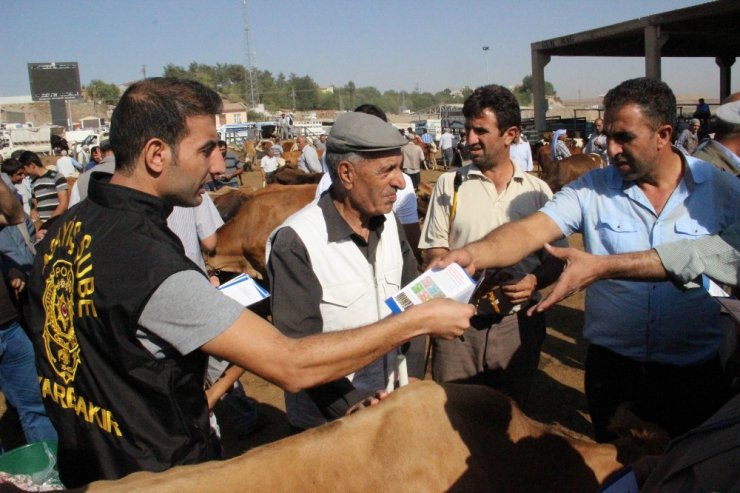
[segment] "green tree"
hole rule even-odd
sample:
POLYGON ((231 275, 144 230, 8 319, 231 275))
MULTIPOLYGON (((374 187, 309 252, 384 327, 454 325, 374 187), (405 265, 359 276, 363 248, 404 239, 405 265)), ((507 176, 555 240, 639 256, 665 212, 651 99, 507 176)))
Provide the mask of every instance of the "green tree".
POLYGON ((351 110, 363 103, 357 103, 355 99, 356 93, 356 86, 353 81, 349 81, 342 89, 342 94, 346 97, 344 102, 347 108, 351 110))
POLYGON ((339 107, 339 103, 336 90, 332 92, 320 93, 319 96, 319 100, 318 104, 317 109, 323 110, 338 109, 339 107))
MULTIPOLYGON (((335 87, 333 93, 320 93, 317 83, 308 75, 301 76, 293 73, 286 77, 282 72, 275 76, 269 71, 255 69, 252 74, 255 87, 260 102, 271 112, 290 109, 303 110, 323 109, 350 110, 361 104, 375 104, 387 112, 397 112, 407 109, 415 111, 443 104, 460 103, 473 92, 468 86, 462 90, 462 95, 453 94, 449 88, 435 93, 415 91, 411 92, 390 90, 383 92, 372 86, 357 87, 354 81, 348 81, 343 87, 335 87)), ((209 65, 192 62, 186 68, 170 64, 164 66, 164 75, 168 77, 184 78, 198 81, 219 92, 231 102, 241 101, 251 103, 249 72, 240 64, 221 64, 209 65)), ((518 98, 531 97, 531 77, 527 76, 515 91, 518 98)), ((547 83, 549 94, 555 92, 551 84, 547 83)))
POLYGON ((434 95, 428 92, 418 92, 414 92, 409 94, 407 98, 407 105, 411 111, 418 111, 427 108, 435 106, 441 103, 434 95))
MULTIPOLYGON (((520 104, 521 105, 529 105, 532 103, 533 85, 533 79, 531 75, 526 75, 523 79, 521 84, 514 87, 513 92, 520 104)), ((552 83, 545 81, 545 94, 555 96, 556 92, 552 83)))
POLYGON ((95 79, 90 82, 86 88, 86 99, 89 101, 102 101, 107 104, 111 105, 115 105, 118 101, 120 97, 120 92, 118 87, 114 84, 105 82, 101 80, 95 79))
POLYGON ((301 111, 309 110, 317 108, 319 100, 318 84, 309 76, 298 77, 296 74, 291 74, 288 80, 288 84, 290 88, 290 96, 296 110, 301 111))
POLYGON ((169 64, 164 67, 163 72, 163 76, 166 77, 185 79, 189 78, 187 71, 183 67, 177 66, 173 64, 169 64))

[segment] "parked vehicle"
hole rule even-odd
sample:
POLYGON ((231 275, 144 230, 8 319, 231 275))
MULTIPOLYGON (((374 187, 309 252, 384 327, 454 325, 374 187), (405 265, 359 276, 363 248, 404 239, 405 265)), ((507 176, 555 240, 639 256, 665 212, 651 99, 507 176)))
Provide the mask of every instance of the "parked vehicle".
POLYGON ((32 127, 25 126, 18 128, 10 128, 5 130, 2 140, 2 155, 3 159, 10 157, 13 152, 20 149, 32 151, 38 154, 51 154, 52 150, 51 141, 51 127, 47 126, 37 127, 32 127))
POLYGON ((70 155, 83 165, 89 162, 90 149, 95 146, 99 145, 103 140, 107 139, 109 135, 108 131, 97 132, 96 129, 90 129, 86 130, 78 130, 66 132, 65 137, 68 143, 70 150, 70 155))
POLYGON ((439 141, 442 134, 442 123, 440 119, 427 119, 413 122, 414 124, 414 132, 418 135, 422 135, 422 130, 426 130, 433 138, 435 141, 439 141))

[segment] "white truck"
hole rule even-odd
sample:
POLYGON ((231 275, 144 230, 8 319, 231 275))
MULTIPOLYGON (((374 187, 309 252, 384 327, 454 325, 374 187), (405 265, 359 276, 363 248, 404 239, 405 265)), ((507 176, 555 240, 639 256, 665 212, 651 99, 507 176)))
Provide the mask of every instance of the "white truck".
POLYGON ((109 135, 109 131, 103 131, 98 133, 99 129, 88 129, 86 130, 80 130, 68 131, 64 134, 70 149, 70 155, 82 164, 86 164, 89 160, 90 148, 97 146, 104 140, 108 139, 109 135))
POLYGON ((27 150, 35 152, 38 154, 51 154, 52 150, 51 143, 51 128, 47 126, 37 127, 29 127, 25 126, 17 128, 9 128, 4 131, 3 140, 3 147, 1 152, 3 159, 9 158, 15 150, 27 150))
POLYGON ((426 130, 432 137, 434 141, 438 142, 442 134, 442 125, 440 119, 428 119, 424 120, 419 120, 414 122, 414 130, 417 135, 422 135, 422 130, 426 130))

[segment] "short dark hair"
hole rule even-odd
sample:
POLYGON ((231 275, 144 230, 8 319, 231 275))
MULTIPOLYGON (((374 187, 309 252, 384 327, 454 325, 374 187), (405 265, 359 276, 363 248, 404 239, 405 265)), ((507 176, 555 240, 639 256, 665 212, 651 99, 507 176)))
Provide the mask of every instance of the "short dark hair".
POLYGON ((106 140, 101 141, 99 147, 104 154, 113 149, 112 148, 109 139, 104 139, 106 140))
POLYGON ((227 146, 227 145, 226 141, 222 140, 220 140, 217 142, 217 146, 221 147, 222 146, 227 146))
POLYGON ((652 78, 642 77, 625 81, 607 92, 604 98, 604 104, 605 112, 615 111, 627 104, 637 104, 641 109, 643 114, 650 122, 653 128, 657 129, 660 125, 667 124, 675 127, 676 113, 676 98, 669 86, 664 82, 652 78))
POLYGON ((23 168, 25 166, 18 160, 13 158, 9 158, 4 160, 0 166, 1 170, 8 175, 14 175, 18 170, 23 168))
POLYGON ((222 110, 222 101, 216 92, 196 81, 171 78, 151 78, 134 83, 125 91, 111 117, 110 143, 116 157, 116 169, 129 171, 133 169, 135 161, 149 139, 156 137, 176 149, 179 143, 186 135, 187 130, 186 119, 193 116, 214 115, 222 110))
POLYGON ((367 104, 362 104, 355 108, 354 112, 366 113, 377 117, 383 120, 383 121, 388 122, 388 119, 385 112, 379 107, 377 105, 366 103, 367 104))
POLYGON ((516 98, 511 91, 502 86, 493 84, 477 88, 465 101, 463 105, 463 114, 467 120, 473 118, 480 116, 487 109, 493 111, 496 117, 499 130, 501 135, 507 129, 513 126, 517 127, 521 127, 521 113, 519 104, 516 98))
POLYGON ((96 150, 100 150, 100 146, 94 146, 90 148, 90 154, 92 155, 96 150))
POLYGON ((43 163, 39 157, 35 152, 27 150, 20 154, 18 159, 22 164, 24 166, 34 165, 38 167, 43 167, 43 163))

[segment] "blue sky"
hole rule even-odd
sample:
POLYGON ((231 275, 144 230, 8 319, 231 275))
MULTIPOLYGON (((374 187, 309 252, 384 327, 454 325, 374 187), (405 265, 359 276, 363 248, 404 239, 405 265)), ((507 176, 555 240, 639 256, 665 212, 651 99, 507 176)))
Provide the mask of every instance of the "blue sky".
MULTIPOLYGON (((372 85, 380 89, 438 91, 447 87, 477 86, 489 82, 511 86, 531 71, 530 43, 704 2, 693 0, 521 0, 517 2, 498 0, 419 1, 355 0, 249 0, 249 20, 255 65, 263 70, 311 76, 319 85, 343 85, 352 79, 358 87, 372 85)), ((242 0, 4 0, 2 10, 4 43, 0 45, 1 68, 0 97, 30 94, 26 63, 78 61, 82 85, 95 78, 119 84, 141 78, 144 64, 147 76, 159 76, 167 63, 185 66, 194 61, 206 64, 246 62, 242 0)), ((643 58, 554 57, 544 72, 562 97, 573 99, 599 96, 624 79, 645 75, 643 58)), ((711 99, 718 96, 719 74, 713 58, 664 59, 662 68, 664 80, 679 94, 702 95, 711 99)), ((740 62, 732 68, 733 92, 740 90, 740 62)))

